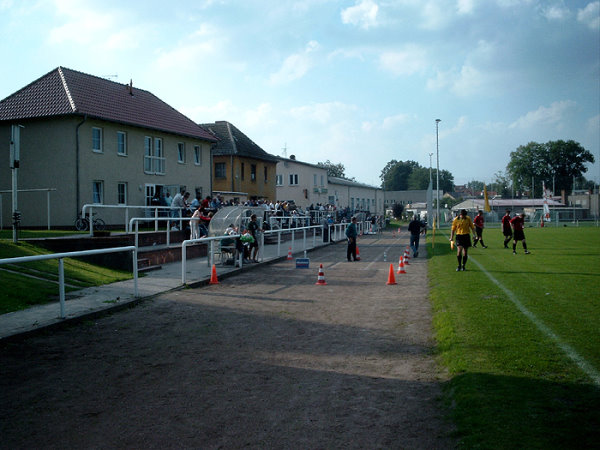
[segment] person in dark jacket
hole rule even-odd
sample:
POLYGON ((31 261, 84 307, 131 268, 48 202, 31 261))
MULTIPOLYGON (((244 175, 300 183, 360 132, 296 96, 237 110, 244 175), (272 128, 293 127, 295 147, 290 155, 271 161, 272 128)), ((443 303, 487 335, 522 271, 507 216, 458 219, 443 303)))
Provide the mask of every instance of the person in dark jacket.
POLYGON ((347 237, 348 241, 347 252, 347 261, 357 261, 356 248, 356 242, 358 234, 356 225, 357 221, 356 217, 352 217, 350 224, 347 227, 345 233, 347 237))

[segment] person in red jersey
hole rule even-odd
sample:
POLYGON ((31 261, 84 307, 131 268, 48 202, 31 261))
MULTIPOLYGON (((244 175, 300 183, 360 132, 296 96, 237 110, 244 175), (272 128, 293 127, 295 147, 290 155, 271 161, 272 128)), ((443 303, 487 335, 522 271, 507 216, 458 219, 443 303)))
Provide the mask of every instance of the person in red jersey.
POLYGON ((510 210, 507 209, 504 216, 502 217, 501 224, 502 230, 504 237, 504 248, 508 248, 508 244, 512 238, 512 230, 510 222, 511 219, 510 214, 510 210))
POLYGON ((521 241, 525 254, 531 253, 527 249, 527 247, 524 232, 525 213, 521 213, 520 215, 516 216, 509 221, 513 229, 513 254, 516 254, 516 249, 517 241, 521 241))
POLYGON ((487 248, 483 241, 482 235, 485 221, 483 215, 483 213, 480 209, 473 221, 475 226, 476 236, 474 239, 473 247, 475 248, 480 241, 483 248, 487 248))

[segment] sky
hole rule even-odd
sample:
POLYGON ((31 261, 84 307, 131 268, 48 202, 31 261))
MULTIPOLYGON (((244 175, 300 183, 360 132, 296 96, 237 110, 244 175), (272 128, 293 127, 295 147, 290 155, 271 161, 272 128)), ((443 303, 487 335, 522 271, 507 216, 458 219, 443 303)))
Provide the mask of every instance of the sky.
POLYGON ((0 75, 0 100, 60 66, 146 89, 199 124, 228 120, 267 152, 314 164, 327 161, 345 166, 345 176, 378 187, 382 170, 390 160, 415 161, 424 167, 434 166, 452 172, 456 185, 475 180, 493 182, 496 173, 505 171, 512 151, 532 141, 575 140, 592 153, 596 161, 584 176, 600 182, 600 1, 578 0, 175 0, 149 0, 0 0, 0 54, 4 63, 0 75))

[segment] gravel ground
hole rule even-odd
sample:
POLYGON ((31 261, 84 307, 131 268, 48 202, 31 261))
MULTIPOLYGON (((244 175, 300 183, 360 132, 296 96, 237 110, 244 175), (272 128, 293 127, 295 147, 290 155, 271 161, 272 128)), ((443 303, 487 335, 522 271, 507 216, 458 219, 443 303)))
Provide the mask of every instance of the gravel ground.
POLYGON ((318 448, 454 448, 455 442, 449 435, 452 426, 445 422, 439 401, 440 387, 445 378, 432 357, 431 312, 427 296, 426 259, 412 259, 406 274, 396 274, 397 262, 405 240, 389 236, 363 236, 359 241, 361 262, 345 262, 345 244, 336 244, 309 254, 311 269, 296 269, 292 261, 261 265, 214 285, 162 294, 135 307, 96 320, 0 346, 0 448, 318 448), (318 267, 322 262, 326 285, 316 285, 318 267), (386 285, 392 261, 397 285, 386 285))

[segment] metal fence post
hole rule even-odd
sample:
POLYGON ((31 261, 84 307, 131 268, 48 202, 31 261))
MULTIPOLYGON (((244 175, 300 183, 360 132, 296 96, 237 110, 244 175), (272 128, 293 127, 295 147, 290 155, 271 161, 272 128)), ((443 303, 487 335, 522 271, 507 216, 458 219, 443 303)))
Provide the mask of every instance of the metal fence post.
POLYGON ((58 262, 59 264, 58 271, 59 269, 59 289, 60 311, 60 318, 63 319, 66 317, 65 308, 65 293, 64 270, 64 263, 63 258, 59 258, 58 262))

